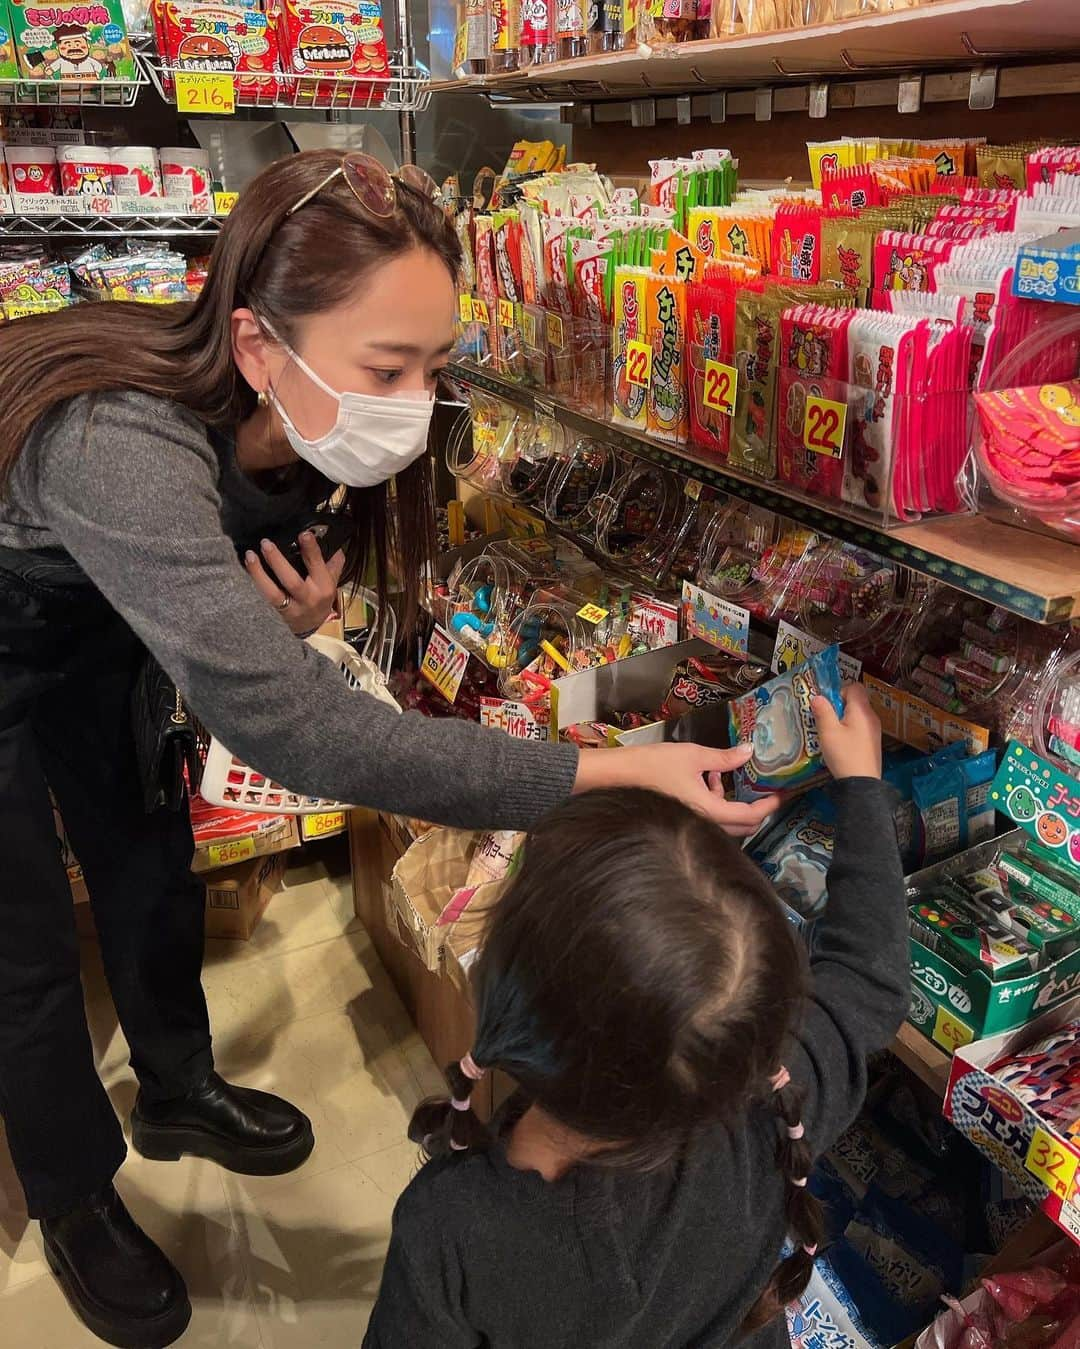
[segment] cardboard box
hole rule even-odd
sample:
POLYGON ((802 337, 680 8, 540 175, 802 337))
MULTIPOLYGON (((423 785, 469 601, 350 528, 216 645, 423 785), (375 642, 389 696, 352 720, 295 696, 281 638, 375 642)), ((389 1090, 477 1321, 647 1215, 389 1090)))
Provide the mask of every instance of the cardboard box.
POLYGON ((998 1167, 1011 1177, 1025 1195, 1041 1205, 1044 1213, 1075 1240, 1080 1242, 1080 1140, 1067 1139, 1028 1106, 1019 1096, 987 1070, 988 1065, 1003 1055, 1016 1052, 1080 1017, 1080 998, 1073 997, 1019 1030, 1011 1030, 956 1049, 944 1107, 945 1117, 998 1167))
POLYGON ((657 709, 666 696, 672 675, 680 662, 690 657, 709 657, 715 649, 701 639, 692 639, 619 661, 564 676, 553 682, 551 700, 552 733, 580 722, 605 721, 612 712, 639 711, 657 709))
POLYGON ((212 872, 206 879, 206 937, 247 940, 251 937, 273 895, 281 888, 288 863, 286 854, 277 853, 212 872))
POLYGON ((1038 299, 1073 304, 1080 304, 1080 228, 1073 228, 1021 245, 1014 272, 1013 293, 1016 297, 1038 299))
POLYGON ((300 835, 296 817, 278 815, 271 826, 248 835, 230 836, 197 844, 191 869, 197 873, 208 872, 258 858, 286 852, 300 845, 300 835))

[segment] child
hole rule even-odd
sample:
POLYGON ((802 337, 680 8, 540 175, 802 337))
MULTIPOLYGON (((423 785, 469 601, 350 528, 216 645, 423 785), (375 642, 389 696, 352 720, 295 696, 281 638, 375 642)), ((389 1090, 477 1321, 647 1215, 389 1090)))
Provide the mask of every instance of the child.
POLYGON ((523 863, 495 909, 474 975, 477 1028, 473 1052, 447 1071, 454 1101, 420 1106, 410 1131, 432 1155, 398 1202, 383 1281, 364 1349, 706 1349, 718 1346, 788 1349, 783 1308, 806 1287, 821 1231, 819 1207, 806 1187, 812 1161, 851 1123, 865 1094, 865 1057, 888 1043, 906 1013, 909 983, 902 878, 888 790, 880 781, 880 727, 860 685, 847 687, 842 721, 823 698, 814 705, 825 760, 834 777, 838 819, 827 912, 818 924, 809 970, 768 881, 729 837, 682 804, 643 790, 601 791, 580 795, 546 816, 526 843, 523 863), (467 1106, 474 1082, 497 1067, 520 1086, 492 1136, 467 1106), (777 1263, 786 1236, 794 1252, 777 1263))

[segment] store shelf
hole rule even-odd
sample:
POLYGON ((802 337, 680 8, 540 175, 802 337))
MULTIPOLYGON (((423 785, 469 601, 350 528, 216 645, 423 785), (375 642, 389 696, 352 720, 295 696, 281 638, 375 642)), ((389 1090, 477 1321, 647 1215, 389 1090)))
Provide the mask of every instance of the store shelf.
POLYGON ((134 104, 141 89, 150 82, 140 66, 138 75, 132 80, 68 81, 58 80, 28 81, 13 79, 0 79, 0 106, 93 106, 128 107, 134 104))
POLYGON ((891 1052, 928 1087, 941 1097, 945 1096, 951 1069, 951 1058, 909 1024, 905 1022, 890 1047, 891 1052))
POLYGON ((198 236, 216 236, 222 222, 217 216, 119 215, 105 216, 77 215, 69 216, 52 214, 39 216, 19 215, 0 215, 0 238, 32 238, 69 239, 130 237, 179 238, 198 236))
POLYGON ((641 46, 626 52, 593 55, 513 72, 437 83, 434 91, 471 89, 530 98, 597 98, 682 92, 792 79, 942 66, 969 66, 1025 57, 1059 55, 1080 50, 1080 7, 1075 0, 939 0, 919 7, 806 28, 669 45, 641 46))
POLYGON ((841 505, 812 499, 780 483, 763 480, 709 460, 691 449, 677 449, 647 436, 580 413, 543 392, 531 390, 465 364, 454 364, 449 373, 464 384, 487 390, 517 407, 550 415, 571 429, 722 490, 778 512, 824 534, 854 542, 919 572, 1039 622, 1059 622, 1080 616, 1080 548, 1064 540, 1039 535, 980 516, 937 518, 887 530, 841 505))
MULTIPOLYGON (((236 86, 241 82, 251 85, 252 76, 237 76, 233 81, 235 113, 242 114, 272 113, 277 110, 334 110, 408 112, 419 113, 427 108, 431 95, 430 73, 420 66, 391 63, 383 78, 277 74, 268 75, 263 86, 252 94, 250 87, 242 92, 236 86)), ((159 96, 168 104, 175 104, 175 76, 199 73, 185 68, 167 65, 155 50, 148 48, 139 52, 139 60, 159 96)), ((219 117, 223 114, 218 106, 208 104, 204 114, 219 117)))

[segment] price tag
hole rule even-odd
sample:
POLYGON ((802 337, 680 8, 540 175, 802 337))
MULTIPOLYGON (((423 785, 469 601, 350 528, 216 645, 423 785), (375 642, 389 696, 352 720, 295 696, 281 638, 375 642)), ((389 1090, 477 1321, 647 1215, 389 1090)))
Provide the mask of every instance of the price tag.
POLYGON ((971 1042, 974 1038, 974 1033, 969 1026, 942 1006, 938 1006, 932 1036, 932 1040, 952 1054, 958 1048, 971 1042))
POLYGON ((703 488, 703 484, 698 479, 687 479, 684 490, 686 496, 695 501, 700 499, 703 488))
POLYGON ((803 447, 809 451, 839 459, 843 451, 847 412, 847 404, 809 395, 806 404, 803 428, 803 447))
POLYGON ((435 625, 421 664, 420 673, 453 705, 465 674, 469 656, 467 649, 457 644, 443 628, 435 625))
POLYGON ((207 849, 210 867, 214 868, 226 866, 245 861, 255 856, 256 850, 255 840, 251 836, 210 844, 207 849))
POLYGON ((706 407, 725 416, 734 416, 738 381, 738 373, 735 367, 712 360, 706 360, 703 401, 706 407))
POLYGON ((231 115, 235 113, 235 94, 234 77, 228 74, 190 73, 178 72, 175 76, 176 102, 178 111, 184 112, 210 114, 218 116, 231 115))
POLYGON ((522 323, 525 345, 535 350, 537 346, 537 325, 535 313, 528 309, 524 309, 522 317, 522 323))
POLYGON ((499 298, 497 302, 497 321, 500 326, 508 329, 514 327, 514 303, 510 300, 503 298, 499 298))
POLYGON ((627 344, 626 367, 626 375, 629 382, 640 387, 647 387, 651 381, 653 353, 650 345, 641 341, 633 340, 627 344))
POLYGON ((341 832, 345 829, 345 811, 331 811, 302 816, 300 821, 302 837, 305 841, 324 837, 341 832))
POLYGON ((476 321, 486 325, 490 323, 490 316, 487 304, 484 299, 478 297, 473 299, 472 304, 473 317, 476 321))
POLYGON ((577 617, 581 618, 585 621, 595 625, 599 623, 609 615, 609 610, 601 607, 592 603, 588 603, 581 607, 577 612, 577 617))
POLYGON ((1078 1163, 1076 1155, 1066 1148, 1041 1127, 1036 1127, 1025 1161, 1026 1168, 1046 1185, 1049 1190, 1063 1200, 1068 1200, 1074 1185, 1078 1163))
POLYGON ((472 297, 467 294, 463 293, 458 296, 458 305, 460 321, 464 324, 472 323, 474 314, 472 297))
POLYGON ((549 345, 561 351, 564 346, 564 329, 561 315, 548 311, 547 318, 547 338, 549 345))
POLYGON ((236 205, 239 198, 239 193, 222 191, 213 193, 214 211, 215 216, 228 216, 236 205))

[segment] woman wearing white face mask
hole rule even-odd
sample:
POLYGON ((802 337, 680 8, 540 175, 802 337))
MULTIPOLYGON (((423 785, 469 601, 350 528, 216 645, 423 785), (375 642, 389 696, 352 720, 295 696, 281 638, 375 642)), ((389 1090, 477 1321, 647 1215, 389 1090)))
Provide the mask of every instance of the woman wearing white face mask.
POLYGON ((676 745, 579 756, 573 747, 526 743, 458 721, 428 721, 347 689, 334 666, 296 638, 324 621, 340 583, 365 575, 370 558, 384 597, 390 556, 410 616, 434 537, 430 465, 424 458, 436 379, 451 347, 459 245, 418 172, 392 178, 367 158, 318 151, 278 162, 247 187, 219 238, 202 298, 187 306, 98 305, 23 320, 0 329, 0 849, 0 1113, 31 1216, 42 1220, 47 1257, 85 1323, 111 1343, 146 1347, 171 1343, 191 1314, 181 1275, 130 1219, 111 1183, 126 1151, 117 1118, 95 1074, 82 1004, 70 894, 58 856, 47 787, 53 791, 89 886, 107 974, 141 1088, 132 1117, 135 1147, 154 1158, 202 1154, 233 1170, 266 1174, 298 1167, 314 1145, 308 1119, 285 1101, 225 1084, 214 1072, 201 975, 203 893, 187 871, 193 849, 186 809, 146 811, 139 779, 131 690, 149 652, 176 682, 198 718, 257 770, 298 790, 462 826, 522 828, 573 791, 626 783, 668 791, 743 833, 770 808, 731 806, 709 791, 705 774, 731 765, 732 754, 676 745), (304 577, 268 541, 345 486, 352 539, 327 562, 312 537, 301 537, 304 577))

